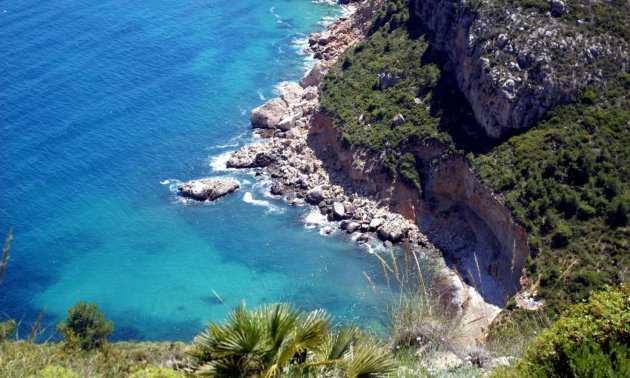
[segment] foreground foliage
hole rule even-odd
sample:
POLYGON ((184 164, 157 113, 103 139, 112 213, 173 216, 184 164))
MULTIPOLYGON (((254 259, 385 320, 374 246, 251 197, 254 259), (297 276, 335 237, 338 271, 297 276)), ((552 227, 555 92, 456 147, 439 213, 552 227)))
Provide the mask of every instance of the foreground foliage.
POLYGON ((99 311, 95 303, 90 304, 83 302, 79 302, 68 310, 67 320, 59 323, 56 330, 65 338, 65 345, 70 348, 77 348, 85 350, 90 350, 101 347, 107 343, 107 338, 113 333, 113 323, 110 321, 106 321, 103 313, 99 311))
POLYGON ((573 306, 568 310, 547 330, 542 333, 531 343, 522 360, 509 370, 496 372, 498 376, 560 377, 564 376, 571 377, 625 377, 630 376, 630 286, 627 285, 619 289, 609 289, 592 295, 588 301, 573 306))
POLYGON ((181 367, 188 364, 184 343, 115 343, 90 351, 85 351, 65 348, 62 344, 52 343, 44 343, 40 344, 14 340, 0 342, 0 376, 16 378, 37 377, 125 377, 130 376, 151 378, 158 377, 181 377, 185 374, 171 369, 181 367), (162 372, 154 373, 157 368, 162 368, 162 372))
POLYGON ((270 377, 282 374, 303 375, 332 371, 347 377, 363 377, 372 374, 388 372, 395 366, 388 351, 379 346, 377 342, 364 335, 357 328, 349 327, 332 329, 329 316, 324 311, 302 312, 287 304, 275 304, 248 311, 243 304, 232 312, 224 324, 210 322, 204 332, 197 336, 189 352, 195 359, 195 370, 198 374, 214 376, 251 376, 270 377))

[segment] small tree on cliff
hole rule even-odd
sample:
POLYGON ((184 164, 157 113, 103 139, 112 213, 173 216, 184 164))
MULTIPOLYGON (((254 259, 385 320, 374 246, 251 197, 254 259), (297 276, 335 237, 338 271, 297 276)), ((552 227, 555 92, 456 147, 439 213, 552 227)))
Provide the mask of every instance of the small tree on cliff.
POLYGON ((67 320, 59 323, 56 330, 63 336, 68 347, 86 350, 90 350, 101 347, 107 343, 107 338, 113 333, 113 322, 105 320, 103 312, 99 311, 95 303, 90 303, 80 302, 68 310, 67 320))

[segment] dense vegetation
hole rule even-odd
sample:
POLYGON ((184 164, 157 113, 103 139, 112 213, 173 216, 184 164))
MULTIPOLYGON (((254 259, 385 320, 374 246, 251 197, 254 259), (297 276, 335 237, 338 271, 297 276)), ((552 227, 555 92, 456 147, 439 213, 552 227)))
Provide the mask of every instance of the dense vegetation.
POLYGON ((617 290, 610 288, 592 295, 587 302, 577 304, 564 313, 552 326, 537 337, 529 346, 522 359, 510 368, 498 371, 493 375, 501 376, 554 377, 558 376, 579 377, 630 377, 630 286, 625 286, 617 290))
MULTIPOLYGON (((607 70, 617 69, 613 79, 584 92, 574 103, 559 107, 532 129, 503 141, 488 141, 473 125, 464 100, 443 68, 441 56, 432 51, 416 19, 410 22, 407 1, 391 0, 376 20, 368 38, 345 54, 327 76, 322 87, 322 107, 334 120, 346 145, 371 151, 393 175, 399 174, 410 184, 421 187, 418 171, 423 169, 422 164, 440 164, 434 161, 422 162, 413 154, 415 146, 430 143, 442 145, 444 160, 453 154, 466 155, 481 179, 504 197, 514 216, 528 231, 533 255, 528 265, 528 275, 539 296, 545 299, 545 307, 549 315, 557 314, 570 303, 586 298, 591 290, 626 281, 627 270, 630 265, 628 220, 630 205, 630 99, 630 74, 620 71, 620 65, 608 65, 607 70), (404 116, 404 123, 393 122, 397 114, 404 116)), ((589 35, 604 32, 619 38, 627 38, 629 28, 627 6, 621 2, 588 2, 568 1, 569 11, 556 20, 589 35)), ((515 7, 538 7, 536 1, 518 1, 509 3, 515 7)), ((549 2, 542 1, 541 10, 549 10, 549 2)))
MULTIPOLYGON (((588 34, 610 34, 621 39, 628 41, 630 40, 630 26, 627 22, 628 14, 630 10, 630 6, 625 0, 595 1, 568 0, 564 1, 568 10, 561 15, 555 15, 558 21, 573 28, 577 31, 588 34)), ((542 0, 508 0, 507 1, 496 2, 504 7, 506 3, 511 7, 520 7, 535 10, 541 13, 545 13, 551 11, 552 7, 550 2, 542 0)))
POLYGON ((409 151, 412 146, 419 143, 436 142, 455 148, 461 142, 470 145, 476 144, 474 138, 465 141, 456 125, 473 123, 462 95, 452 91, 453 84, 448 76, 443 75, 439 64, 441 57, 430 49, 418 23, 408 23, 410 17, 407 0, 390 1, 374 22, 371 35, 346 53, 327 75, 321 88, 321 108, 334 118, 345 145, 369 151, 373 156, 379 156, 392 174, 399 174, 411 185, 420 187, 415 158, 409 151), (395 119, 400 114, 403 118, 395 119))
POLYGON ((516 220, 526 227, 535 256, 529 264, 529 274, 534 281, 540 280, 539 293, 552 308, 561 308, 560 304, 578 301, 586 297, 591 289, 625 281, 625 270, 630 266, 628 216, 630 205, 630 104, 630 74, 622 73, 601 92, 587 90, 576 103, 558 108, 534 128, 503 143, 487 154, 479 154, 471 158, 474 166, 482 179, 505 196, 516 220))
POLYGON ((7 340, 0 343, 0 376, 15 378, 31 377, 44 378, 99 377, 166 378, 186 376, 183 372, 174 371, 172 367, 184 366, 189 357, 185 353, 186 344, 180 343, 117 343, 107 344, 102 348, 86 351, 66 348, 62 343, 36 343, 20 340, 7 340))

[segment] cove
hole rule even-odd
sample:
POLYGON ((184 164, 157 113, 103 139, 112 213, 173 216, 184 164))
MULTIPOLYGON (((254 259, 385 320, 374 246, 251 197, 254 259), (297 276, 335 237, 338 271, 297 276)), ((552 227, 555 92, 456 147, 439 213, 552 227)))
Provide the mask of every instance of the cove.
POLYGON ((114 340, 190 340, 208 320, 223 320, 229 309, 244 301, 250 306, 287 300, 304 309, 325 308, 340 321, 362 320, 366 324, 377 323, 383 314, 382 284, 373 289, 367 283, 363 272, 376 277, 381 268, 369 254, 339 235, 322 237, 315 228, 305 227, 304 218, 312 215, 310 209, 290 207, 280 201, 264 197, 265 187, 249 174, 222 170, 225 153, 250 141, 249 110, 274 95, 277 83, 299 79, 309 62, 300 52, 309 33, 322 29, 321 21, 338 16, 340 9, 324 1, 297 0, 255 1, 190 0, 126 1, 67 0, 47 1, 28 0, 0 4, 0 50, 0 130, 3 142, 0 151, 0 233, 15 228, 12 255, 0 295, 0 312, 22 321, 21 335, 25 334, 42 308, 46 308, 43 337, 52 337, 55 324, 64 317, 67 309, 79 300, 95 302, 115 324, 114 340), (237 193, 212 204, 194 204, 181 201, 172 190, 181 180, 216 175, 234 175, 244 185, 237 193))

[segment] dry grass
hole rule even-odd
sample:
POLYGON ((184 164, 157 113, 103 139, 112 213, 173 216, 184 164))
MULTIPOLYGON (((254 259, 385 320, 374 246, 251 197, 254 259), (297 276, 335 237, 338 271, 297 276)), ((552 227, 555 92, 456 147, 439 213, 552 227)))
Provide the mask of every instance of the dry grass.
POLYGON ((111 344, 100 350, 89 352, 65 350, 59 344, 51 343, 36 344, 24 341, 5 341, 0 344, 0 376, 14 378, 31 377, 44 368, 52 366, 59 366, 70 370, 82 377, 124 377, 147 368, 158 367, 179 369, 187 366, 189 357, 184 353, 185 343, 117 343, 111 344))

